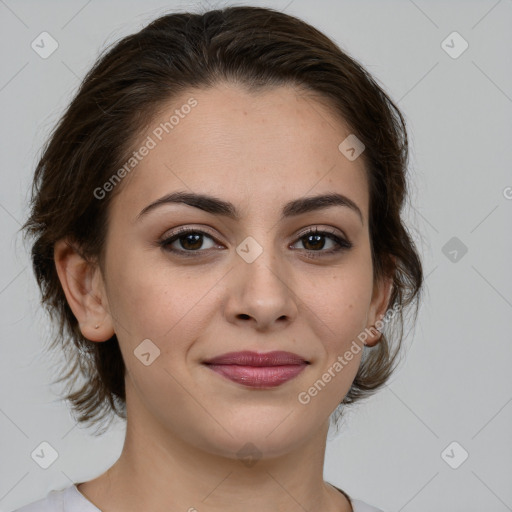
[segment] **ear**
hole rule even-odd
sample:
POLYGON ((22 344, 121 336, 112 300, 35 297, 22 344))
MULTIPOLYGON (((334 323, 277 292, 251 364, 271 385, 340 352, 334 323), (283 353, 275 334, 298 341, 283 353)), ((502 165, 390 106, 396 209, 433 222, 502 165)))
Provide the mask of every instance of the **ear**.
POLYGON ((86 261, 68 240, 63 239, 56 242, 54 249, 54 260, 59 278, 68 303, 79 324, 80 329, 84 337, 92 341, 106 341, 114 335, 113 323, 110 315, 103 280, 99 266, 86 261))
POLYGON ((365 344, 370 347, 376 345, 380 340, 382 336, 376 328, 375 324, 384 317, 389 306, 389 302, 393 288, 393 278, 389 276, 384 276, 377 280, 374 285, 370 307, 367 318, 367 332, 371 333, 368 337, 365 344))

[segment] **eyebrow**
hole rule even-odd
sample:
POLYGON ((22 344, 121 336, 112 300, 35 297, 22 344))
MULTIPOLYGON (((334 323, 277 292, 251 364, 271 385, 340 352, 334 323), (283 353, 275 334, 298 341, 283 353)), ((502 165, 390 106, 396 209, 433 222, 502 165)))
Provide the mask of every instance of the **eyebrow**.
MULTIPOLYGON (((178 191, 166 195, 158 199, 147 206, 138 214, 137 219, 138 221, 149 212, 162 205, 167 204, 183 204, 197 208, 211 214, 225 216, 236 221, 240 220, 240 214, 234 204, 209 195, 178 191)), ((284 205, 281 216, 281 220, 292 217, 326 208, 336 206, 347 207, 356 213, 359 217, 362 224, 364 224, 362 212, 355 202, 342 194, 334 193, 300 198, 289 202, 284 205)))

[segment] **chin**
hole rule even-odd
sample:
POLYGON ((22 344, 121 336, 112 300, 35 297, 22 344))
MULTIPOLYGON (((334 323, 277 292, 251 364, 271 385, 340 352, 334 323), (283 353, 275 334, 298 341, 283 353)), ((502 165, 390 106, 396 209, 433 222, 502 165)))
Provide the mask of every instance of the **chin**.
POLYGON ((200 447, 210 453, 230 459, 244 461, 254 461, 260 459, 270 459, 282 456, 298 448, 311 434, 306 431, 299 431, 292 422, 283 421, 287 414, 283 414, 278 418, 273 418, 269 421, 259 425, 246 420, 245 424, 239 428, 233 427, 229 429, 230 435, 223 430, 220 437, 204 439, 204 444, 200 447))

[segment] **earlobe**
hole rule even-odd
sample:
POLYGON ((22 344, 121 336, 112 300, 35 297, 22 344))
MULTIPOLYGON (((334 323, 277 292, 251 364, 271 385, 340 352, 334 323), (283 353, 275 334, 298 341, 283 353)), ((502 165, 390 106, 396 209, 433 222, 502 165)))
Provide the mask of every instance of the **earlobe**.
POLYGON ((78 321, 80 329, 84 337, 92 341, 106 341, 114 335, 114 331, 111 317, 108 311, 108 304, 99 267, 85 260, 69 240, 58 240, 54 248, 54 259, 59 279, 69 305, 78 321))

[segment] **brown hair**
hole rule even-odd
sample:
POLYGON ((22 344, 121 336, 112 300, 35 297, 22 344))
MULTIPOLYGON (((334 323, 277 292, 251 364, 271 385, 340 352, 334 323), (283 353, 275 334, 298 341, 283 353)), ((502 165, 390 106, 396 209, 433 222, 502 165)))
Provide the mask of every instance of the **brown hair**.
POLYGON ((33 267, 45 307, 59 326, 50 348, 60 345, 66 357, 67 372, 55 382, 67 381, 69 386, 65 399, 70 401, 79 422, 93 425, 114 413, 126 420, 124 376, 125 367, 116 336, 104 343, 91 342, 83 337, 60 284, 54 261, 54 244, 61 239, 70 239, 90 262, 102 265, 109 202, 121 190, 119 185, 101 201, 95 197, 94 190, 106 182, 129 157, 135 140, 160 106, 190 88, 207 88, 224 81, 238 83, 253 91, 291 84, 327 103, 365 145, 364 158, 370 193, 369 225, 375 281, 383 275, 392 276, 393 288, 389 303, 398 313, 395 322, 388 322, 387 331, 395 324, 400 328, 392 335, 383 334, 380 342, 374 348, 365 348, 360 368, 350 389, 340 404, 348 404, 365 397, 384 385, 395 368, 403 336, 404 310, 415 302, 417 316, 419 294, 423 280, 422 266, 414 244, 400 216, 406 194, 408 143, 405 122, 399 110, 370 74, 326 36, 300 19, 269 8, 234 6, 202 13, 175 13, 160 17, 138 32, 124 38, 103 53, 84 79, 77 93, 48 140, 36 168, 32 187, 31 214, 22 229, 35 238, 31 252, 33 267))

